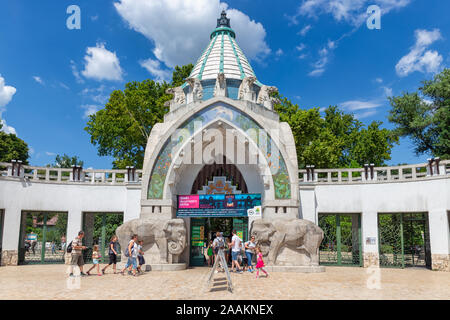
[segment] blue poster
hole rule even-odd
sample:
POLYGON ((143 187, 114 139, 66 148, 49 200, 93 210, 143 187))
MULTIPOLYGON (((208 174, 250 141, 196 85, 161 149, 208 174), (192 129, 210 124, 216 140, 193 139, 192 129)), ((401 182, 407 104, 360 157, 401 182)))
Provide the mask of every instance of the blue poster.
POLYGON ((256 212, 261 211, 261 194, 213 194, 209 195, 178 195, 178 201, 177 217, 248 217, 250 212, 251 216, 256 212))

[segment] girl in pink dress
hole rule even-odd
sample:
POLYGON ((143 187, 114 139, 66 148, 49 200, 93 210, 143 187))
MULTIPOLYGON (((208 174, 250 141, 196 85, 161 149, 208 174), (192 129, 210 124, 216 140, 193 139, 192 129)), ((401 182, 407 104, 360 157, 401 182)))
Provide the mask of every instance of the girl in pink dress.
POLYGON ((264 264, 263 257, 260 247, 256 247, 257 262, 256 267, 257 270, 256 275, 256 280, 259 276, 259 271, 261 270, 265 273, 266 277, 270 276, 264 268, 264 264))

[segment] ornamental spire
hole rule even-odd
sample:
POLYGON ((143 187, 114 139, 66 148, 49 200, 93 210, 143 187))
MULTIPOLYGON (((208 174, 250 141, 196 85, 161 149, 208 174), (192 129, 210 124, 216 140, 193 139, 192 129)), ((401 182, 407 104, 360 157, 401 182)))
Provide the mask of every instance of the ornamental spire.
POLYGON ((231 19, 227 18, 226 12, 224 9, 221 14, 221 18, 217 19, 217 28, 222 27, 226 27, 231 28, 230 24, 230 20, 231 19))

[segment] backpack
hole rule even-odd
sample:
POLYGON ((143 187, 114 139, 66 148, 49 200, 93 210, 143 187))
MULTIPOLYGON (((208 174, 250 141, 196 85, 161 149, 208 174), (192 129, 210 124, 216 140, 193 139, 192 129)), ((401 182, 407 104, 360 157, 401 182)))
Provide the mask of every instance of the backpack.
POLYGON ((72 247, 72 240, 67 247, 66 251, 68 252, 66 253, 71 253, 73 248, 72 247))
MULTIPOLYGON (((129 258, 129 249, 128 251, 129 243, 128 246, 126 248, 124 253, 125 257, 129 258)), ((132 255, 134 252, 134 243, 131 250, 132 255)))

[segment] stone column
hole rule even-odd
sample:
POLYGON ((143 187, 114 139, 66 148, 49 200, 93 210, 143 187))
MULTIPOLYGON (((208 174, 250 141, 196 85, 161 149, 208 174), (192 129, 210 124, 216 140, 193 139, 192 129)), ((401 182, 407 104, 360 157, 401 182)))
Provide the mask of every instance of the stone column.
POLYGON ((4 224, 3 229, 2 250, 1 265, 4 266, 14 265, 18 265, 18 254, 20 231, 21 213, 21 209, 16 206, 12 206, 6 208, 4 212, 4 224))
POLYGON ((315 188, 314 186, 300 186, 299 197, 300 197, 299 218, 301 219, 308 220, 318 225, 318 219, 317 214, 315 188))
POLYGON ((450 272, 450 250, 449 219, 448 212, 444 209, 437 209, 429 211, 429 224, 431 252, 432 268, 433 270, 444 271, 450 272))
POLYGON ((67 242, 68 244, 77 236, 79 231, 82 230, 82 211, 77 209, 72 209, 74 210, 69 210, 68 216, 67 231, 67 242))
POLYGON ((361 226, 362 240, 363 262, 363 266, 366 268, 375 266, 379 266, 379 258, 378 235, 378 215, 376 211, 365 211, 362 213, 361 226), (369 238, 375 239, 375 243, 368 243, 365 241, 369 238))

